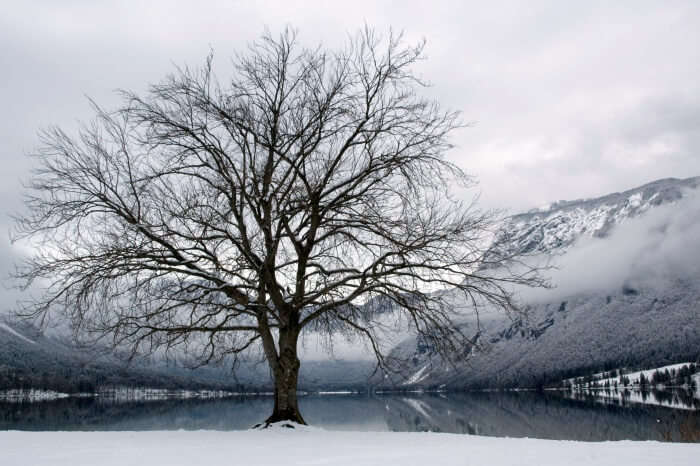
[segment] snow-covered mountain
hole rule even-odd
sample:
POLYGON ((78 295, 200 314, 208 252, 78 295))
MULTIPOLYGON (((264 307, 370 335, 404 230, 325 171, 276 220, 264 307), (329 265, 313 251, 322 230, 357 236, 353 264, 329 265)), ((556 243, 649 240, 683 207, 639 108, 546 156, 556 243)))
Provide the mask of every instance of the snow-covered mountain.
MULTIPOLYGON (((458 388, 519 386, 530 387, 549 383, 565 377, 607 368, 661 365, 700 358, 700 221, 700 177, 681 179, 662 179, 631 190, 594 199, 558 202, 546 207, 510 217, 498 245, 511 253, 515 251, 556 258, 557 269, 552 271, 552 280, 559 288, 523 295, 525 314, 513 319, 489 310, 480 315, 479 328, 483 349, 455 369, 443 363, 414 339, 407 339, 395 349, 395 354, 413 362, 400 385, 407 388, 413 386, 458 388)), ((476 323, 468 320, 464 325, 467 332, 476 332, 476 323)))
POLYGON ((690 191, 700 187, 700 176, 686 179, 677 179, 671 178, 658 180, 633 189, 596 198, 567 201, 558 201, 547 206, 509 217, 503 229, 503 234, 498 243, 507 247, 509 251, 517 251, 523 253, 548 252, 565 250, 582 237, 594 237, 603 238, 609 235, 613 228, 631 218, 637 217, 655 207, 679 201, 690 191))

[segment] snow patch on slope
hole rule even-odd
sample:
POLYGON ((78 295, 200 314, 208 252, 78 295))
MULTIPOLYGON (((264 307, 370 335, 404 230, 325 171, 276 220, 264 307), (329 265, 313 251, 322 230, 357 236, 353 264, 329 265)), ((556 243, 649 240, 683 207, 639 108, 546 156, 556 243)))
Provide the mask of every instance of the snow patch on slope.
POLYGON ((9 333, 27 342, 32 344, 36 344, 36 342, 22 335, 7 325, 1 322, 0 323, 0 329, 4 330, 9 333))
POLYGON ((420 369, 411 376, 407 381, 402 384, 404 385, 409 385, 418 383, 424 379, 429 375, 429 364, 426 364, 420 369))

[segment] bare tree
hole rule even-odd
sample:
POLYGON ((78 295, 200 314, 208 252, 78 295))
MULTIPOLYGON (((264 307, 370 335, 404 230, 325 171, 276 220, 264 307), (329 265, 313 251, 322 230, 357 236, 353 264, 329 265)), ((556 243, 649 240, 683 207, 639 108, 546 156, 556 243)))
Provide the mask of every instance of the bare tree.
POLYGON ((143 96, 123 91, 124 107, 108 112, 95 105, 96 119, 72 137, 58 127, 43 132, 39 167, 34 173, 27 197, 28 214, 18 220, 17 237, 31 240, 38 248, 16 273, 26 287, 39 280, 46 292, 26 309, 34 316, 45 317, 54 310, 70 320, 76 330, 111 337, 114 344, 140 352, 186 344, 204 362, 261 347, 275 381, 275 405, 268 422, 288 420, 304 423, 297 404, 298 344, 302 331, 354 333, 367 342, 382 365, 386 360, 377 318, 388 309, 405 319, 440 355, 463 355, 474 341, 459 330, 458 315, 440 290, 458 289, 475 308, 484 301, 508 310, 514 307, 508 283, 535 283, 531 273, 495 273, 496 266, 506 266, 512 258, 487 253, 493 216, 449 197, 450 186, 471 181, 460 169, 445 159, 451 132, 460 126, 459 115, 416 93, 425 85, 411 70, 422 57, 423 45, 406 46, 400 36, 381 38, 368 28, 350 38, 344 49, 333 51, 300 47, 292 30, 275 37, 267 34, 234 59, 233 78, 220 83, 213 73, 211 55, 202 69, 179 69, 143 96))

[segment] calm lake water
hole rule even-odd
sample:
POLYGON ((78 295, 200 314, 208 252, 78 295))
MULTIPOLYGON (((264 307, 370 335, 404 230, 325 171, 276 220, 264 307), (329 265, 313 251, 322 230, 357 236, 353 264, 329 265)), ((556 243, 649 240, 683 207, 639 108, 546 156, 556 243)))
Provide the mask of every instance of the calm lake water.
MULTIPOLYGON (((334 430, 391 431, 430 431, 497 436, 594 441, 631 439, 644 440, 700 442, 700 400, 671 394, 661 395, 675 407, 639 403, 619 398, 588 393, 532 392, 479 392, 471 393, 352 395, 307 395, 300 398, 302 413, 310 424, 334 430)), ((0 402, 0 430, 195 430, 199 429, 230 430, 246 429, 266 418, 272 408, 272 398, 260 396, 217 399, 201 399, 119 402, 96 398, 69 398, 53 401, 31 402, 0 402)), ((648 394, 647 402, 655 403, 654 394, 648 394)))

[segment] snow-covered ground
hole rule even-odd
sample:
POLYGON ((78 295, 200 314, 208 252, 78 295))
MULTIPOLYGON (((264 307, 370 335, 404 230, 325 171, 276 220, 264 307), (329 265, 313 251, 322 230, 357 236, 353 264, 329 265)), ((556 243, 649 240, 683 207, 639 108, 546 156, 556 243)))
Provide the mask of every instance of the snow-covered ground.
POLYGON ((697 465, 700 457, 700 444, 679 444, 629 441, 593 443, 528 439, 511 439, 435 433, 335 432, 310 428, 294 430, 280 428, 263 431, 232 431, 80 432, 0 432, 0 457, 4 466, 45 465, 60 466, 99 465, 103 466, 144 465, 152 466, 235 465, 325 465, 344 466, 379 465, 383 466, 470 465, 502 466, 507 465, 533 465, 638 466, 668 464, 676 466, 697 465))
MULTIPOLYGON (((631 384, 638 385, 641 374, 643 374, 647 381, 651 382, 654 372, 658 371, 661 372, 674 370, 677 371, 683 367, 695 364, 691 362, 684 362, 651 369, 624 374, 630 381, 631 384)), ((597 380, 598 384, 604 384, 607 382, 612 385, 615 382, 622 384, 622 376, 616 377, 608 378, 597 380)))
MULTIPOLYGON (((626 377, 631 385, 639 385, 640 374, 643 374, 647 381, 651 382, 654 372, 661 372, 674 370, 677 371, 686 366, 691 366, 696 363, 690 362, 684 362, 633 372, 625 373, 619 376, 606 378, 604 376, 606 372, 596 373, 591 375, 592 379, 599 385, 603 385, 607 382, 611 387, 616 381, 619 386, 623 386, 622 377, 626 377)), ((564 382, 576 384, 577 379, 584 379, 581 377, 573 377, 575 378, 565 379, 564 382)))

